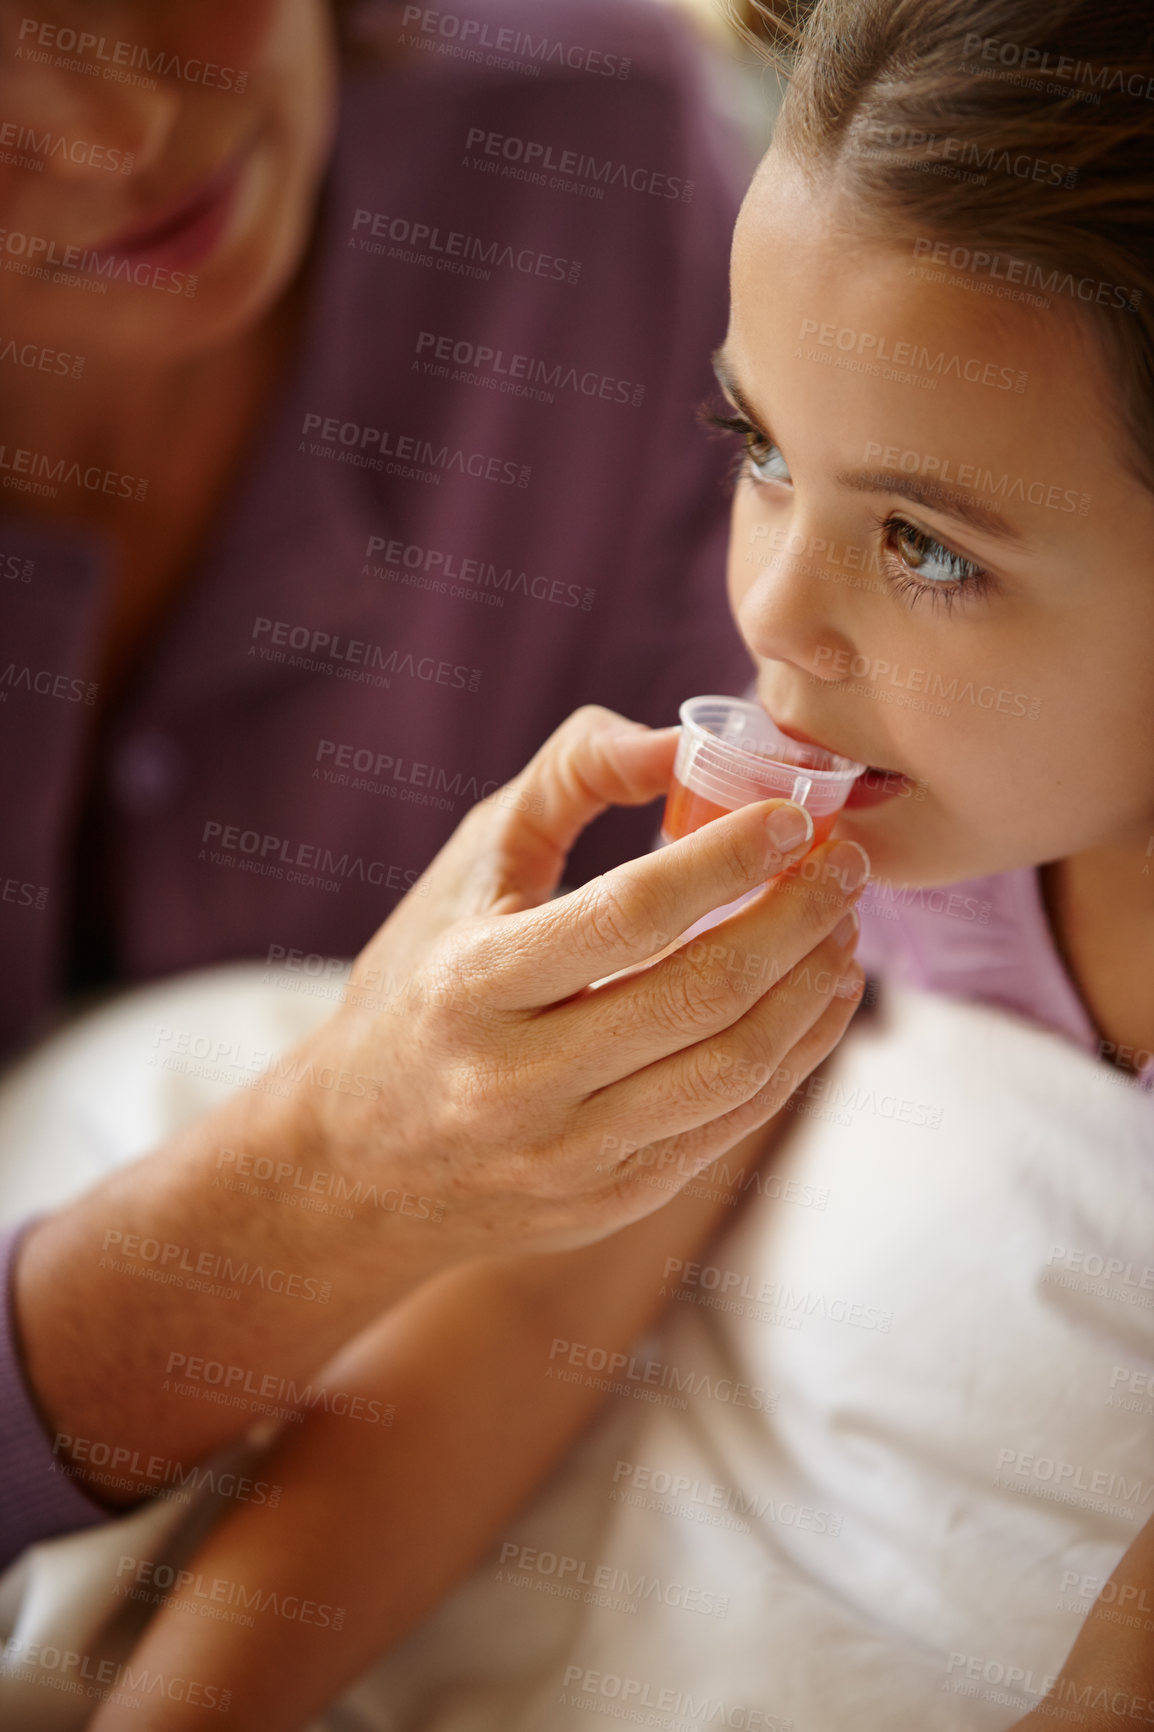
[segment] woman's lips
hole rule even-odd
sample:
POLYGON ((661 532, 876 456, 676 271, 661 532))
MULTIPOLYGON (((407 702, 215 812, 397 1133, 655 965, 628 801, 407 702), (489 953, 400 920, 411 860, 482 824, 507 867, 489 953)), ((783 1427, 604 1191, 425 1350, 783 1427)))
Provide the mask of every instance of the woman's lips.
POLYGON ((169 206, 156 218, 123 231, 94 249, 100 257, 176 268, 201 261, 217 245, 231 217, 243 167, 249 154, 247 150, 233 155, 223 167, 201 182, 194 193, 169 206))

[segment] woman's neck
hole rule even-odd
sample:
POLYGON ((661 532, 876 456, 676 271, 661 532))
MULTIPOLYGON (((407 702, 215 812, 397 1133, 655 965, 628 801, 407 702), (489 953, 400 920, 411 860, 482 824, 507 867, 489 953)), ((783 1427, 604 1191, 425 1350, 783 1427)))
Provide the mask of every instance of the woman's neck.
MULTIPOLYGON (((189 480, 217 462, 227 465, 234 439, 248 425, 254 403, 262 401, 276 369, 290 326, 291 300, 288 296, 256 325, 205 351, 177 360, 134 363, 130 356, 103 354, 93 347, 80 380, 53 380, 48 390, 38 374, 7 381, 0 417, 0 443, 61 457, 84 468, 93 466, 148 480, 147 499, 185 488, 189 480)), ((137 502, 121 503, 116 495, 76 488, 45 499, 32 494, 11 497, 20 512, 109 528, 123 520, 129 527, 141 513, 137 502)))
POLYGON ((68 458, 68 462, 145 480, 148 489, 141 500, 76 488, 51 500, 20 495, 18 509, 46 519, 64 519, 100 532, 113 549, 114 571, 93 676, 100 687, 99 710, 115 702, 145 646, 192 571, 297 337, 304 301, 295 286, 259 324, 206 353, 181 363, 135 368, 93 357, 83 379, 51 395, 31 393, 26 401, 6 400, 0 410, 0 441, 68 458))
POLYGON ((1055 939, 1102 1041, 1102 1056, 1128 1070, 1138 1070, 1154 1051, 1154 843, 1154 825, 1150 836, 1127 846, 1096 849, 1044 867, 1040 872, 1043 894, 1055 939))

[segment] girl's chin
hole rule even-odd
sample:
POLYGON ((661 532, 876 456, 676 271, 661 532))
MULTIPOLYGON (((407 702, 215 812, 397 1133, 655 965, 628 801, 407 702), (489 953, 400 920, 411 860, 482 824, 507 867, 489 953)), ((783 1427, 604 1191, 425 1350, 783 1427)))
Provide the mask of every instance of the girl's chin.
MULTIPOLYGON (((997 869, 983 866, 980 861, 968 860, 937 844, 932 844, 914 811, 904 823, 894 801, 881 805, 841 811, 832 832, 832 838, 857 842, 868 852, 871 865, 871 882, 895 888, 927 888, 965 881, 997 869)), ((899 808, 905 808, 910 802, 902 801, 899 808)))

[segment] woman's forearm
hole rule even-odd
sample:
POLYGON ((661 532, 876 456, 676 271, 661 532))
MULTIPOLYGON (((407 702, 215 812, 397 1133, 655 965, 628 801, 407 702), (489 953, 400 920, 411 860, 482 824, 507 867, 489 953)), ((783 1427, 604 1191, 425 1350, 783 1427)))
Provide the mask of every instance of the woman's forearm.
MULTIPOLYGON (((692 1255, 721 1223, 731 1220, 740 1193, 707 1173, 664 1209, 602 1244, 563 1256, 478 1264, 432 1283, 355 1342, 327 1372, 344 1390, 394 1410, 388 1427, 315 1411, 283 1432, 259 1470, 286 1488, 277 1512, 239 1506, 224 1519, 188 1566, 193 1581, 158 1613, 131 1661, 134 1666, 196 1679, 215 1692, 230 1691, 229 1724, 237 1732, 286 1732, 303 1725, 340 1687, 416 1624, 479 1558, 605 1399, 600 1388, 549 1377, 551 1348, 558 1337, 623 1352, 656 1314, 666 1258, 692 1255), (309 1605, 312 1623, 266 1611, 249 1626, 196 1615, 214 1594, 221 1605, 309 1605)), ((194 1710, 167 1703, 160 1718, 135 1719, 128 1708, 110 1703, 93 1732, 181 1732, 200 1723, 194 1710)), ((756 1164, 772 1133, 762 1129, 728 1156, 730 1172, 756 1164)))
POLYGON ((14 1281, 19 1332, 28 1378, 48 1426, 62 1470, 109 1504, 164 1488, 178 1469, 230 1441, 265 1414, 291 1404, 285 1387, 310 1375, 367 1322, 448 1262, 437 1201, 391 1185, 383 1162, 357 1181, 333 1170, 321 1144, 311 1136, 304 1084, 287 1101, 245 1092, 185 1130, 155 1154, 122 1170, 28 1231, 17 1258, 14 1281))

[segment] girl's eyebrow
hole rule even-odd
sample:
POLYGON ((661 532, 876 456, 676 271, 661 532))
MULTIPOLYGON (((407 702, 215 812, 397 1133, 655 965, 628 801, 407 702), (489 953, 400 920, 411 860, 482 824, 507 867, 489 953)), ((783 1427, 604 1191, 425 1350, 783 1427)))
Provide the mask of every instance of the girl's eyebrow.
POLYGON ((961 490, 945 486, 928 478, 920 478, 903 472, 881 471, 841 471, 835 478, 840 486, 860 492, 895 495, 927 509, 953 518, 993 539, 1020 545, 1027 539, 997 512, 987 508, 961 490))
MULTIPOLYGON (((894 495, 954 519, 994 539, 1020 545, 1026 538, 999 513, 984 506, 961 490, 945 486, 929 477, 917 477, 905 472, 884 470, 840 471, 835 478, 840 486, 859 492, 894 495)), ((711 357, 714 373, 722 389, 740 411, 756 426, 763 426, 763 420, 739 385, 722 348, 715 351, 711 357)))
POLYGON ((711 363, 716 378, 723 391, 743 414, 756 425, 761 425, 761 419, 741 390, 732 372, 723 348, 719 348, 711 354, 711 363))

